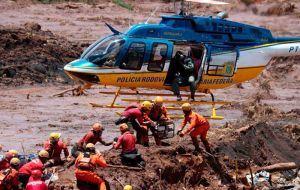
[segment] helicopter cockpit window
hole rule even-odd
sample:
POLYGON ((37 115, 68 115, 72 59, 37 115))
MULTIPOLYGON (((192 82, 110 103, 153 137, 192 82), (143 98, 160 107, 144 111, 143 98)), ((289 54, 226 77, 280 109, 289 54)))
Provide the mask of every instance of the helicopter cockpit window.
POLYGON ((113 36, 103 41, 102 41, 91 50, 91 53, 87 54, 87 56, 83 58, 85 58, 91 62, 105 68, 112 68, 114 65, 116 61, 118 55, 123 46, 125 41, 121 38, 118 36, 113 36))
POLYGON ((211 52, 211 56, 210 60, 208 64, 208 68, 207 73, 209 75, 222 76, 229 77, 233 76, 235 70, 237 58, 237 50, 234 48, 213 47, 211 52))
POLYGON ((120 68, 123 69, 136 70, 140 70, 142 66, 145 52, 145 44, 143 43, 132 43, 129 48, 128 52, 127 53, 124 57, 121 64, 120 63, 120 68))
POLYGON ((148 65, 148 70, 151 71, 162 71, 164 67, 167 56, 167 45, 165 44, 158 43, 154 43, 152 49, 151 58, 148 65))

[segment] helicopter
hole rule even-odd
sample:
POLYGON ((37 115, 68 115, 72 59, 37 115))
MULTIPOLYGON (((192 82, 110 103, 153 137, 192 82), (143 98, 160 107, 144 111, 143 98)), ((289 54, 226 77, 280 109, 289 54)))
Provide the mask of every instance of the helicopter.
MULTIPOLYGON (((81 90, 89 88, 93 84, 111 85, 119 87, 118 92, 105 92, 109 94, 115 94, 112 104, 99 106, 101 107, 120 108, 115 103, 117 97, 122 94, 129 95, 133 94, 146 95, 155 95, 168 96, 168 94, 139 93, 137 90, 135 93, 121 92, 121 88, 135 89, 140 88, 163 89, 171 90, 173 77, 172 68, 174 64, 172 59, 178 50, 182 51, 193 59, 195 65, 194 74, 198 92, 211 95, 212 102, 194 101, 193 104, 212 104, 212 119, 221 119, 224 117, 216 115, 215 104, 223 104, 226 102, 216 102, 213 95, 212 90, 226 88, 239 83, 253 79, 261 73, 272 58, 279 56, 289 56, 300 55, 300 37, 274 37, 269 29, 238 22, 231 21, 226 19, 226 14, 221 13, 216 16, 193 16, 186 11, 185 2, 194 2, 218 4, 226 4, 228 3, 212 0, 186 0, 182 2, 182 8, 180 14, 168 16, 162 16, 160 23, 156 24, 141 23, 132 26, 125 32, 120 32, 108 24, 106 24, 112 32, 112 34, 98 40, 89 46, 82 54, 80 58, 69 63, 63 69, 72 80, 81 80, 87 83, 81 90)), ((181 86, 182 90, 189 91, 188 86, 181 86)), ((138 100, 124 99, 126 101, 136 101, 138 100)), ((168 101, 172 103, 176 103, 176 101, 168 101)))

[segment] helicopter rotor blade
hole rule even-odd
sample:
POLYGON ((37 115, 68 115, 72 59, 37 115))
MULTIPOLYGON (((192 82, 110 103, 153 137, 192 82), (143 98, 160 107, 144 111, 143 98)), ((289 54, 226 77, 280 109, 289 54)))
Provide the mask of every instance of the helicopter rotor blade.
POLYGON ((214 0, 185 0, 188 2, 204 3, 208 4, 221 5, 226 5, 230 3, 214 0))

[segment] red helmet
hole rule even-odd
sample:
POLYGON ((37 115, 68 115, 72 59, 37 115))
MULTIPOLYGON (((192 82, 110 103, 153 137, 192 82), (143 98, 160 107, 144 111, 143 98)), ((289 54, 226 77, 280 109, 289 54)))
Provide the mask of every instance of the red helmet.
POLYGON ((10 161, 14 156, 11 152, 6 152, 5 154, 5 158, 9 163, 10 161))
POLYGON ((41 179, 42 175, 42 172, 39 170, 33 170, 31 174, 31 175, 34 180, 38 180, 41 179))

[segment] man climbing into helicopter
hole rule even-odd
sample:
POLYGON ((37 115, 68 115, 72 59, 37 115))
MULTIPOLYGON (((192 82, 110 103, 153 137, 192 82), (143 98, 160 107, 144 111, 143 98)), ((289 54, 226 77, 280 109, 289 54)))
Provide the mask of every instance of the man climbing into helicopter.
POLYGON ((190 86, 191 96, 191 101, 195 101, 195 97, 194 97, 196 89, 196 85, 194 75, 194 63, 192 59, 188 56, 184 55, 182 51, 177 51, 174 58, 173 59, 173 64, 175 65, 174 74, 174 78, 172 84, 172 89, 174 93, 177 97, 177 101, 181 101, 182 99, 180 93, 180 86, 185 86, 189 85, 190 86))

